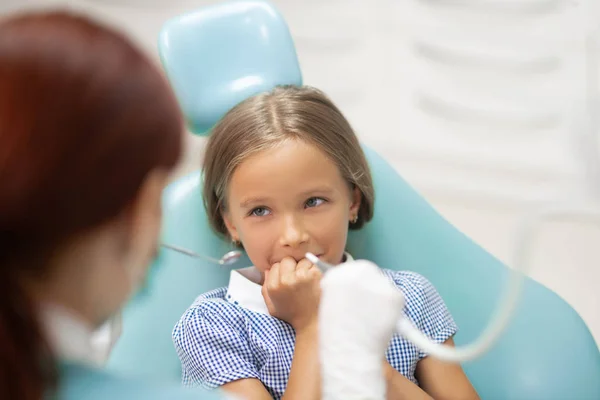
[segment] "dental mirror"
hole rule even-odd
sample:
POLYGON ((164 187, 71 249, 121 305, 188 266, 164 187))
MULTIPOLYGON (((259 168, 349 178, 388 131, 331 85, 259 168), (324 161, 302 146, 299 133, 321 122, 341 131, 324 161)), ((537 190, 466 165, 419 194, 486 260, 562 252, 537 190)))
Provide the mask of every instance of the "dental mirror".
POLYGON ((226 253, 219 259, 200 254, 184 248, 164 243, 162 243, 161 246, 166 248, 186 255, 191 257, 203 259, 210 262, 223 266, 228 266, 233 264, 237 262, 242 256, 242 252, 238 250, 233 250, 226 253))

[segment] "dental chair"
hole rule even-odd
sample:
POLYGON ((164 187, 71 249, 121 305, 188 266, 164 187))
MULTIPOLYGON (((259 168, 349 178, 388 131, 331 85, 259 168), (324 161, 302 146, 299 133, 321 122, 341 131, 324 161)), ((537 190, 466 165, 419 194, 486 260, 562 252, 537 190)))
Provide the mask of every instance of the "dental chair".
MULTIPOLYGON (((233 106, 244 99, 280 84, 301 84, 302 80, 291 36, 282 16, 268 3, 261 1, 223 2, 168 21, 160 34, 159 51, 167 75, 175 90, 192 130, 197 134, 208 135, 211 127, 233 106)), ((384 268, 412 270, 425 276, 435 285, 459 326, 455 341, 457 346, 469 343, 479 335, 490 319, 509 275, 509 269, 446 221, 398 175, 396 171, 372 149, 365 148, 374 179, 376 200, 374 220, 363 229, 350 234, 348 249, 357 258, 369 259, 384 268)), ((577 312, 555 293, 527 277, 517 313, 500 340, 481 358, 462 365, 482 399, 537 400, 600 399, 600 352, 589 330, 577 312)), ((155 266, 144 296, 131 302, 124 312, 124 332, 109 361, 109 368, 126 373, 162 379, 180 379, 180 364, 171 340, 171 331, 178 319, 199 294, 228 283, 229 269, 164 250, 155 266)), ((201 198, 201 173, 196 171, 172 183, 164 193, 164 241, 217 259, 232 248, 211 231, 201 198)), ((250 266, 249 259, 242 259, 235 267, 250 266)))

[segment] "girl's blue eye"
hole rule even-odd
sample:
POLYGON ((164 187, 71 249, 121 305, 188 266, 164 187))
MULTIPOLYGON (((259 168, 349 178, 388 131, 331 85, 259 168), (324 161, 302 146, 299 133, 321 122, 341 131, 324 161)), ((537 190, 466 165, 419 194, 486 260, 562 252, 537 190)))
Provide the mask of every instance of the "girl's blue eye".
POLYGON ((254 209, 253 209, 250 214, 251 216, 262 217, 268 215, 270 211, 267 208, 263 207, 258 207, 254 209))
POLYGON ((316 207, 324 203, 325 201, 324 199, 316 197, 314 197, 307 200, 306 205, 307 208, 311 208, 316 207))

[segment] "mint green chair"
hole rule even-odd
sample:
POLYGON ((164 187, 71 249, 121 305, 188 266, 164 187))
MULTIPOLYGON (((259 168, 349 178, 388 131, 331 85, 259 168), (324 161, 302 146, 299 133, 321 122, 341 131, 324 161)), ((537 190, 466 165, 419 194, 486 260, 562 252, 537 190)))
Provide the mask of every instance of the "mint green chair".
MULTIPOLYGON (((351 233, 347 249, 356 257, 368 259, 385 268, 413 270, 427 277, 439 290, 460 328, 455 340, 458 345, 467 343, 478 336, 490 318, 510 270, 446 221, 400 177, 394 169, 373 150, 365 148, 373 174, 376 194, 375 217, 363 230, 351 233)), ((464 365, 465 371, 483 399, 535 400, 600 399, 600 351, 583 320, 567 303, 549 289, 528 278, 517 314, 499 342, 484 357, 464 365)), ((187 80, 176 72, 197 67, 199 76, 189 80, 189 87, 179 90, 180 102, 185 103, 189 122, 211 127, 216 121, 206 117, 222 115, 240 100, 239 93, 222 78, 237 82, 247 75, 274 74, 273 85, 299 79, 295 65, 289 71, 272 72, 280 68, 289 68, 289 63, 277 64, 274 56, 266 67, 255 61, 254 69, 249 73, 242 58, 239 63, 220 64, 225 56, 216 52, 233 52, 241 45, 246 55, 253 42, 240 39, 239 30, 252 29, 249 25, 234 24, 231 14, 232 4, 243 4, 245 8, 236 16, 265 12, 270 18, 258 18, 262 27, 272 34, 287 38, 289 34, 281 17, 267 2, 251 1, 223 4, 210 9, 214 19, 198 16, 204 10, 168 22, 162 37, 170 37, 170 50, 160 45, 161 57, 171 80, 184 88, 187 80), (207 115, 202 107, 194 108, 194 97, 208 102, 214 95, 223 107, 212 109, 207 115), (177 29, 177 51, 169 32, 177 29), (213 24, 222 28, 223 21, 228 21, 228 29, 212 30, 213 24), (233 98, 225 100, 227 87, 231 88, 233 98), (210 39, 214 45, 205 44, 210 39)), ((227 284, 229 271, 218 266, 165 251, 154 269, 144 299, 132 302, 124 314, 124 335, 117 345, 110 361, 110 368, 123 372, 158 378, 179 378, 180 364, 171 341, 171 331, 175 323, 198 294, 227 284)), ((197 171, 171 184, 164 194, 164 241, 218 258, 231 248, 214 234, 210 229, 201 200, 201 175, 197 171)), ((293 50, 283 51, 279 46, 293 46, 290 40, 270 42, 276 47, 267 49, 260 43, 258 51, 291 55, 293 50)), ((269 87, 257 86, 244 94, 250 96, 269 87)), ((237 265, 246 267, 250 262, 246 258, 237 265)))
POLYGON ((163 380, 156 382, 148 379, 127 377, 109 372, 91 368, 81 365, 70 364, 61 366, 61 377, 56 391, 49 394, 45 397, 49 400, 135 400, 141 399, 146 400, 224 400, 223 392, 215 391, 208 391, 200 389, 183 388, 180 383, 171 382, 167 383, 163 380))
POLYGON ((207 134, 214 123, 236 104, 253 95, 281 84, 301 85, 302 79, 293 41, 284 19, 274 7, 265 1, 243 0, 220 3, 180 16, 166 22, 159 36, 159 52, 162 63, 188 120, 188 125, 192 132, 201 135, 207 134))

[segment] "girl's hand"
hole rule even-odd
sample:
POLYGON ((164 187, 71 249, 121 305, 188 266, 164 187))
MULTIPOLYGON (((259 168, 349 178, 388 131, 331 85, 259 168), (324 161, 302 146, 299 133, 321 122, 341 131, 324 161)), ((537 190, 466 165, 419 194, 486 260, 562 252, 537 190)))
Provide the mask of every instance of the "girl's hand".
POLYGON ((270 270, 265 271, 265 277, 262 289, 262 294, 271 315, 285 321, 294 327, 296 332, 312 326, 316 326, 321 289, 320 287, 321 271, 305 258, 297 262, 291 257, 287 257, 273 265, 270 270))

